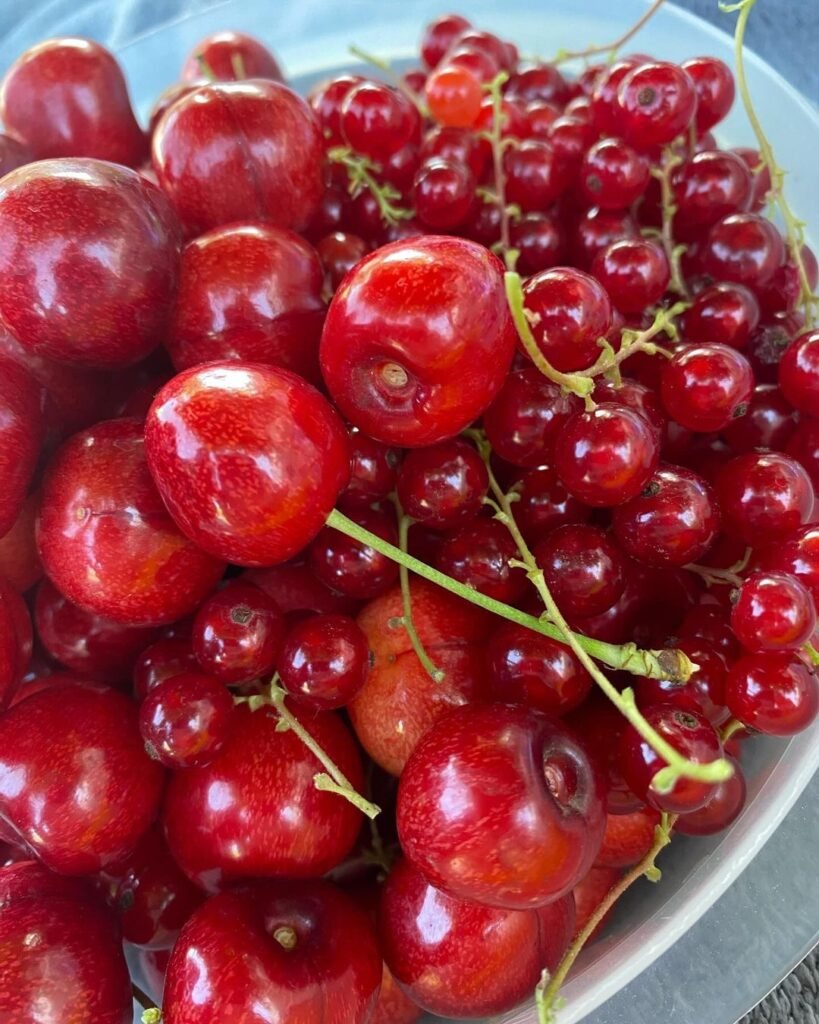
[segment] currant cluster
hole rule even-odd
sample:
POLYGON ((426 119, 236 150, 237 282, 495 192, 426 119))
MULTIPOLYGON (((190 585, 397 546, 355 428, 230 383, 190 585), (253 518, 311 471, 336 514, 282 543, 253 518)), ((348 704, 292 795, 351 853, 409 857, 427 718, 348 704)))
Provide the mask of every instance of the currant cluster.
POLYGON ((789 220, 785 237, 762 209, 782 188, 767 148, 722 150, 712 134, 734 103, 735 75, 717 58, 697 57, 677 65, 636 53, 565 76, 558 63, 522 61, 514 44, 448 14, 425 28, 419 70, 337 75, 300 99, 264 45, 238 32, 217 33, 199 44, 141 129, 115 58, 90 40, 54 38, 24 53, 4 76, 0 97, 0 653, 0 1018, 27 1024, 131 1020, 132 989, 121 940, 139 961, 145 1022, 257 1021, 410 1024, 424 1012, 465 1018, 501 1014, 539 990, 544 1022, 558 985, 621 891, 653 865, 672 832, 707 836, 730 826, 746 802, 741 749, 753 733, 793 736, 819 715, 815 604, 819 596, 819 331, 812 320, 818 263, 789 220))

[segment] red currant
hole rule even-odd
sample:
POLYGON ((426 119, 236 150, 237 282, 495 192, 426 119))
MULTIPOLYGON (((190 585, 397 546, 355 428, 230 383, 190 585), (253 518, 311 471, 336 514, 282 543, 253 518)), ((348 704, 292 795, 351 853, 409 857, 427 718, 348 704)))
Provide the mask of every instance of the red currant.
POLYGON ((750 452, 736 457, 724 466, 717 476, 716 491, 726 526, 737 533, 748 545, 757 546, 782 537, 809 521, 814 505, 814 494, 810 479, 800 464, 785 454, 773 452, 750 452))
POLYGON ((590 147, 584 156, 580 172, 580 188, 583 196, 589 204, 608 210, 622 210, 628 208, 642 196, 650 180, 649 164, 645 157, 618 138, 603 138, 590 147))
POLYGON ((286 636, 277 664, 282 685, 298 704, 320 711, 334 709, 348 704, 358 693, 364 685, 369 667, 369 646, 366 636, 353 619, 342 615, 316 615, 297 623, 286 636))
POLYGON ((754 288, 767 284, 784 261, 785 251, 781 234, 773 223, 760 215, 752 213, 734 213, 715 223, 708 234, 703 255, 703 267, 716 280, 736 282, 754 288))
POLYGON ((731 713, 743 724, 762 733, 777 736, 791 736, 807 728, 819 715, 819 687, 815 676, 798 657, 789 652, 749 654, 739 659, 729 671, 726 684, 726 700, 731 713))
POLYGON ((606 533, 596 526, 580 524, 569 524, 558 527, 536 545, 534 555, 545 576, 546 582, 562 612, 571 618, 591 616, 605 611, 621 596, 625 585, 625 566, 622 554, 606 533))
POLYGON ((733 104, 735 93, 734 77, 730 67, 718 58, 711 56, 690 58, 680 65, 693 82, 697 97, 696 116, 696 126, 699 133, 706 132, 724 119, 733 104))
POLYGON ((139 720, 140 730, 148 754, 167 767, 178 769, 205 766, 215 759, 225 745, 232 725, 234 709, 233 698, 222 682, 207 674, 188 672, 163 680, 150 691, 142 703, 139 720))
POLYGON ((483 461, 473 446, 464 440, 456 439, 409 453, 400 468, 397 481, 397 493, 405 513, 418 522, 440 529, 451 529, 472 518, 480 509, 488 488, 488 475, 483 461))
POLYGON ((611 326, 612 315, 609 297, 600 283, 588 274, 571 267, 557 267, 542 272, 529 279, 523 288, 525 306, 532 318, 532 332, 542 353, 556 369, 566 372, 588 368, 600 354, 599 339, 606 336, 611 326))
POLYGON ((776 572, 756 572, 743 581, 731 613, 731 624, 740 642, 746 650, 753 652, 796 650, 809 641, 816 627, 816 612, 811 594, 796 577, 776 572))
POLYGON ((696 432, 707 432, 721 430, 746 413, 754 384, 752 370, 746 358, 734 349, 722 344, 701 344, 680 349, 663 368, 661 382, 661 398, 667 414, 683 427, 696 432))
POLYGON ((617 87, 617 119, 619 127, 627 141, 638 148, 647 150, 670 143, 688 127, 696 112, 697 97, 693 81, 683 69, 676 65, 660 61, 639 65, 628 72, 617 87))
POLYGON ((597 254, 591 264, 591 273, 600 281, 618 310, 623 313, 640 313, 659 302, 666 290, 670 277, 670 269, 664 251, 654 242, 643 239, 625 239, 611 244, 597 254))
POLYGON ((786 398, 798 410, 809 415, 819 415, 819 330, 812 330, 798 335, 786 349, 779 365, 779 385, 786 398))

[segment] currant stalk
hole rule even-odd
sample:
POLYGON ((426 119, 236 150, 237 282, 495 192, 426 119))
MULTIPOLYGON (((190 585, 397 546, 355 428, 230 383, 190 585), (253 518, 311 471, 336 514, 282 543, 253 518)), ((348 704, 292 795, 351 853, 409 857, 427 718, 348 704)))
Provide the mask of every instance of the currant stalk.
POLYGON ((421 99, 407 83, 400 74, 396 72, 389 61, 371 53, 356 45, 349 45, 348 53, 365 63, 377 68, 393 86, 401 92, 411 101, 423 118, 427 118, 429 113, 421 99))
MULTIPOLYGON (((412 615, 411 600, 407 565, 399 564, 399 580, 402 597, 403 614, 401 623, 407 634, 413 650, 422 666, 435 683, 442 683, 445 678, 445 673, 437 667, 427 653, 415 627, 412 615)), ((396 495, 394 501, 398 517, 399 546, 402 552, 406 553, 408 549, 408 531, 413 522, 412 518, 404 513, 396 495)))
POLYGON ((502 70, 493 80, 484 86, 492 100, 492 120, 490 130, 484 134, 491 147, 493 163, 493 173, 495 188, 494 201, 497 205, 500 213, 500 235, 499 250, 507 269, 513 270, 519 253, 511 248, 510 229, 510 215, 512 208, 506 203, 505 188, 505 174, 503 166, 503 153, 512 140, 505 140, 502 135, 503 124, 502 87, 508 80, 509 74, 502 70))
POLYGON ((675 244, 672 231, 674 215, 677 211, 671 180, 674 169, 685 161, 683 156, 669 145, 664 149, 659 166, 651 168, 651 173, 659 182, 661 191, 662 223, 660 234, 660 240, 664 250, 671 274, 668 288, 686 300, 690 297, 681 271, 680 259, 687 246, 675 244))
POLYGON ((576 51, 560 50, 551 63, 558 64, 566 62, 605 54, 608 62, 613 62, 617 53, 629 40, 633 38, 660 8, 666 0, 655 0, 644 13, 628 30, 615 40, 606 44, 590 46, 583 50, 576 51))
POLYGON ((348 176, 348 192, 354 199, 365 187, 371 191, 377 202, 380 214, 386 224, 393 227, 402 220, 410 219, 414 215, 412 210, 397 205, 397 201, 401 200, 401 195, 391 184, 379 182, 374 175, 380 170, 380 166, 362 155, 345 146, 328 149, 327 157, 331 162, 340 164, 346 168, 348 176))
POLYGON ((752 548, 747 548, 743 557, 738 562, 726 569, 722 569, 695 564, 688 564, 684 568, 700 576, 709 587, 713 585, 727 585, 739 588, 743 582, 741 574, 748 565, 752 552, 752 548))

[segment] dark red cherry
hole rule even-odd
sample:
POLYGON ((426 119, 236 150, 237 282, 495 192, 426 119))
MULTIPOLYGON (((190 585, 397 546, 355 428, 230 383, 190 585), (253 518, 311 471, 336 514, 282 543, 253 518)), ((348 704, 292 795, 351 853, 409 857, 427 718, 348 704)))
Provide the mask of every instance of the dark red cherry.
POLYGON ((597 280, 584 272, 570 267, 557 267, 542 272, 529 279, 524 286, 524 306, 532 316, 531 324, 532 332, 540 350, 550 363, 559 371, 568 372, 589 367, 600 353, 599 339, 607 334, 611 326, 611 307, 607 293, 597 280))
POLYGON ((819 383, 819 330, 812 330, 799 334, 785 350, 779 365, 779 385, 784 395, 795 408, 810 416, 816 414, 819 409, 819 383))
POLYGON ((698 293, 691 306, 684 315, 682 324, 685 340, 694 345, 716 343, 727 345, 742 350, 759 323, 759 304, 751 291, 739 284, 717 283, 698 293))
POLYGON ((109 1024, 127 1024, 132 1020, 133 1008, 130 979, 115 918, 91 887, 78 880, 58 877, 30 859, 0 869, 0 987, 3 1013, 8 1021, 65 1024, 70 1021, 92 1020, 109 1024))
POLYGON ((510 909, 527 909, 550 903, 567 893, 588 871, 599 848, 605 826, 603 781, 578 742, 555 720, 533 709, 505 703, 457 709, 439 720, 419 743, 400 777, 397 811, 398 834, 407 859, 436 886, 461 898, 510 909))
POLYGON ((137 419, 107 421, 72 437, 51 460, 44 485, 38 533, 41 556, 50 578, 65 596, 85 610, 126 625, 153 625, 169 623, 193 611, 221 577, 225 565, 198 548, 180 532, 167 513, 146 465, 142 425, 137 419))
POLYGON ((347 277, 330 304, 321 341, 321 367, 327 387, 342 413, 367 434, 387 443, 416 447, 453 437, 484 411, 499 391, 511 363, 516 335, 506 301, 500 261, 478 244, 454 237, 430 236, 389 244, 364 259, 347 277))
POLYGON ((158 811, 164 772, 146 756, 137 726, 137 708, 121 693, 92 684, 64 681, 25 698, 0 718, 0 812, 15 831, 49 868, 67 874, 91 874, 117 861, 135 846, 158 811))
POLYGON ((487 651, 494 699, 506 703, 523 704, 551 714, 564 715, 581 704, 593 686, 591 677, 579 662, 576 656, 567 646, 515 623, 504 623, 492 634, 487 651))
POLYGON ((747 359, 735 349, 723 344, 701 344, 682 348, 663 367, 661 381, 661 396, 665 412, 680 425, 692 431, 708 432, 721 430, 746 413, 754 384, 753 372, 747 359))
POLYGON ((528 581, 522 569, 510 566, 510 562, 519 557, 519 552, 506 526, 494 519, 477 518, 460 527, 445 538, 437 553, 435 565, 439 570, 486 595, 501 601, 514 604, 522 597, 528 586, 528 581))
POLYGON ((517 910, 483 906, 460 899, 434 887, 405 859, 393 867, 383 888, 379 909, 379 928, 386 964, 414 1001, 435 1015, 480 1017, 505 1013, 530 995, 543 970, 554 971, 566 950, 574 929, 574 901, 571 894, 536 910, 517 910), (476 973, 471 966, 478 957, 483 969, 476 973))
POLYGON ((591 616, 603 612, 617 600, 625 587, 625 567, 622 555, 608 535, 598 527, 582 524, 569 524, 558 527, 536 545, 534 555, 545 576, 546 582, 562 612, 571 618, 591 616))
POLYGON ((164 195, 134 171, 107 163, 83 159, 65 159, 29 164, 4 177, 0 186, 0 214, 4 243, 0 258, 0 316, 26 352, 71 364, 96 368, 126 367, 137 363, 152 351, 164 336, 177 282, 180 239, 177 221, 164 195))
POLYGON ((23 366, 8 358, 0 356, 0 538, 11 530, 22 511, 25 499, 34 474, 44 435, 45 423, 42 408, 44 401, 43 390, 32 374, 23 366))
POLYGON ((185 673, 197 670, 199 666, 188 639, 177 637, 159 639, 148 646, 140 653, 133 666, 133 685, 135 698, 141 702, 153 688, 166 679, 185 673))
POLYGON ((35 525, 39 510, 39 493, 33 492, 26 498, 14 523, 4 536, 0 537, 0 573, 20 594, 28 590, 42 577, 43 573, 35 538, 35 525))
POLYGON ((163 680, 153 687, 143 701, 140 710, 139 724, 146 751, 153 759, 170 768, 179 769, 198 767, 211 763, 224 747, 232 729, 234 710, 233 697, 220 680, 200 672, 186 672, 163 680))
POLYGON ((606 290, 614 306, 622 313, 640 313, 659 302, 667 288, 670 277, 668 261, 661 247, 654 242, 644 239, 625 239, 614 243, 597 253, 591 264, 590 270, 606 290))
POLYGON ((259 40, 247 34, 231 30, 223 30, 211 34, 198 42, 182 65, 181 78, 183 82, 192 82, 206 78, 217 81, 231 81, 252 78, 262 78, 282 82, 284 78, 280 67, 274 56, 259 40))
POLYGON ((546 214, 536 212, 526 214, 512 224, 510 230, 510 240, 512 245, 519 253, 516 267, 521 274, 532 275, 565 262, 567 254, 567 246, 565 232, 557 218, 546 214))
POLYGON ((399 450, 375 440, 354 427, 349 430, 349 442, 351 450, 351 474, 349 483, 343 492, 344 505, 368 506, 386 499, 394 489, 401 457, 399 450))
POLYGON ((324 271, 326 284, 331 295, 336 291, 344 277, 370 250, 370 246, 365 240, 354 234, 338 231, 324 236, 316 244, 316 249, 324 271))
POLYGON ((753 652, 796 650, 809 641, 816 627, 816 611, 811 594, 796 577, 776 572, 761 573, 757 572, 746 578, 743 582, 731 612, 731 624, 740 642, 746 650, 753 652))
POLYGON ((456 14, 447 14, 439 17, 431 22, 425 27, 420 44, 420 53, 426 68, 433 68, 437 65, 461 34, 472 26, 466 18, 456 14))
MULTIPOLYGON (((624 778, 634 793, 657 810, 673 813, 685 813, 702 807, 713 795, 715 785, 682 777, 675 782, 670 793, 660 792, 653 783, 654 776, 666 766, 665 762, 639 734, 630 723, 625 729, 620 744, 621 766, 624 778)), ((658 704, 645 707, 643 713, 647 721, 668 743, 689 760, 699 764, 708 763, 720 757, 722 752, 719 736, 704 715, 693 710, 677 708, 670 704, 658 704)))
POLYGON ((569 523, 582 523, 591 518, 592 511, 589 507, 570 495, 551 466, 544 466, 527 471, 516 484, 515 491, 519 496, 513 507, 515 520, 529 543, 534 543, 556 527, 569 523))
MULTIPOLYGON (((796 425, 787 442, 786 448, 787 454, 800 463, 810 477, 815 493, 819 490, 819 421, 812 419, 806 418, 796 425)), ((795 414, 791 409, 792 417, 785 421, 788 428, 792 429, 795 424, 795 414)), ((2 541, 0 541, 0 570, 2 570, 2 541)), ((777 392, 782 402, 781 393, 777 392)), ((9 575, 8 568, 5 575, 9 575)))
POLYGON ((33 155, 26 145, 11 135, 0 133, 0 177, 33 160, 33 155))
POLYGON ((369 645, 365 634, 352 618, 341 615, 317 615, 295 624, 286 637, 277 664, 282 685, 293 698, 295 704, 321 711, 341 707, 349 703, 358 693, 364 685, 370 665, 369 645))
POLYGON ((305 229, 318 208, 323 191, 322 172, 323 143, 318 121, 307 103, 284 85, 259 78, 249 81, 208 84, 180 98, 157 124, 152 141, 153 164, 160 186, 173 204, 189 236, 235 221, 262 221, 293 230, 305 229), (202 149, 201 139, 208 138, 206 150, 202 149))
POLYGON ((226 362, 191 368, 171 380, 159 393, 147 417, 145 431, 147 460, 162 498, 181 529, 206 550, 243 565, 270 565, 290 558, 315 536, 349 478, 349 447, 343 424, 328 402, 306 382, 285 370, 255 364, 226 362))
POLYGON ((451 529, 474 517, 481 508, 488 489, 488 477, 484 463, 474 446, 461 439, 456 439, 410 452, 404 460, 398 472, 397 493, 404 513, 420 523, 440 529, 451 529))
POLYGON ((342 145, 344 141, 341 133, 340 118, 341 106, 348 92, 355 86, 364 81, 362 76, 355 74, 342 74, 321 82, 314 86, 307 95, 308 102, 315 114, 327 142, 332 145, 342 145))
POLYGON ((32 654, 32 627, 30 615, 26 604, 19 594, 4 578, 0 577, 0 711, 4 708, 15 695, 22 680, 28 669, 32 654))
POLYGON ((44 41, 24 52, 8 69, 0 87, 0 119, 8 132, 26 144, 37 160, 54 157, 89 157, 135 168, 144 162, 147 152, 147 140, 133 113, 123 72, 114 56, 100 44, 89 39, 64 37, 44 41))
POLYGON ((639 65, 628 72, 617 87, 617 124, 625 139, 639 149, 647 150, 670 143, 685 130, 695 116, 697 97, 693 81, 681 67, 670 63, 658 61, 639 65))
POLYGON ((733 768, 733 775, 728 779, 717 784, 715 791, 704 806, 698 810, 678 816, 674 824, 675 831, 688 836, 706 836, 715 834, 725 830, 737 819, 745 806, 747 787, 745 777, 741 767, 735 758, 728 758, 733 768))
POLYGON ((321 296, 323 276, 318 254, 308 243, 289 230, 261 224, 244 224, 215 229, 190 242, 183 251, 179 293, 166 344, 176 370, 215 360, 236 359, 283 366, 315 382, 319 379, 317 359, 318 345, 325 309, 321 296))
POLYGON ((697 98, 696 117, 696 126, 699 133, 707 132, 725 118, 733 103, 735 91, 733 74, 730 67, 718 58, 711 56, 689 58, 680 65, 693 82, 697 98))
POLYGON ((205 1017, 209 1020, 241 1019, 246 1024, 263 1024, 272 1020, 300 1024, 336 1017, 347 1024, 366 1024, 377 1001, 382 972, 381 952, 367 913, 331 884, 316 880, 295 882, 278 880, 254 883, 210 898, 189 920, 176 943, 168 965, 163 1002, 163 1019, 169 1024, 196 1024, 205 1017))
POLYGON ((789 456, 774 452, 749 452, 733 459, 722 468, 717 477, 716 492, 726 525, 749 545, 755 547, 786 535, 809 521, 814 507, 814 494, 810 479, 801 465, 789 456))
POLYGON ((655 430, 641 414, 630 408, 612 403, 601 403, 593 411, 576 413, 565 425, 555 444, 555 467, 562 482, 570 494, 584 503, 597 507, 612 507, 624 503, 637 496, 647 484, 657 466, 659 455, 659 444, 655 430))
POLYGON ((726 682, 726 703, 732 714, 745 725, 761 733, 777 736, 791 736, 809 727, 819 713, 819 687, 815 674, 792 652, 776 653, 769 652, 744 655, 731 667, 726 682))
POLYGON ((765 285, 784 261, 785 253, 782 237, 777 227, 763 216, 752 213, 736 213, 728 216, 714 224, 707 237, 703 257, 703 268, 715 279, 743 284, 751 288, 765 285))
POLYGON ((277 605, 263 590, 246 581, 232 580, 201 604, 191 629, 191 644, 197 660, 204 671, 216 677, 224 684, 240 684, 271 674, 278 658, 285 631, 284 619, 277 605))
MULTIPOLYGON (((316 577, 330 589, 358 600, 371 599, 389 590, 398 578, 398 565, 391 558, 331 527, 324 527, 313 540, 309 549, 309 565, 316 577)), ((349 516, 359 525, 392 544, 396 544, 398 539, 394 511, 376 508, 354 507, 349 516)))
POLYGON ((343 138, 353 150, 373 160, 379 161, 387 158, 399 150, 410 141, 416 129, 418 115, 408 98, 401 92, 383 83, 366 79, 350 89, 345 96, 340 108, 340 125, 343 138))
POLYGON ((584 199, 591 205, 607 210, 626 210, 642 196, 650 181, 649 163, 644 156, 618 138, 602 138, 591 146, 584 156, 580 171, 580 191, 584 199))
MULTIPOLYGON (((273 876, 293 878, 319 876, 339 864, 352 847, 361 825, 361 813, 342 797, 316 789, 312 778, 322 770, 320 763, 291 730, 284 732, 277 730, 278 716, 270 707, 251 712, 245 704, 235 709, 235 724, 220 755, 207 766, 176 773, 170 779, 163 811, 164 829, 172 855, 191 880, 211 891, 232 880, 273 876)), ((352 737, 342 721, 330 713, 303 715, 303 725, 359 792, 364 782, 361 761, 352 737)))
POLYGON ((617 542, 626 553, 641 563, 655 567, 679 566, 698 561, 708 550, 716 539, 720 526, 720 515, 714 495, 707 482, 688 469, 667 465, 659 468, 640 495, 614 510, 612 523, 617 542))

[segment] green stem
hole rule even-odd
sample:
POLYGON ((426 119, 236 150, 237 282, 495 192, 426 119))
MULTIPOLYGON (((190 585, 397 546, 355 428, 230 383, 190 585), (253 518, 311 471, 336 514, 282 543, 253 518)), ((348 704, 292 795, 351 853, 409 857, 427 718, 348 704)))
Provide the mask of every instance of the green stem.
MULTIPOLYGON (((399 579, 402 597, 403 621, 403 626, 406 631, 413 650, 421 664, 434 682, 440 684, 445 680, 445 673, 437 667, 427 653, 415 627, 412 614, 408 566, 399 563, 399 579)), ((395 503, 398 515, 399 529, 399 546, 401 551, 406 553, 408 548, 408 532, 413 520, 404 514, 397 497, 395 503)))
POLYGON ((491 127, 487 135, 491 147, 493 162, 493 171, 495 186, 495 200, 498 206, 500 215, 500 249, 506 266, 514 265, 516 257, 511 248, 509 214, 505 194, 505 172, 503 166, 504 141, 502 133, 503 125, 502 88, 509 77, 508 72, 502 71, 489 83, 485 86, 491 97, 493 114, 491 127))
POLYGON ((722 728, 720 731, 720 739, 723 744, 727 743, 735 734, 745 729, 745 725, 741 722, 735 719, 730 719, 722 728))
POLYGON ((667 146, 662 155, 660 166, 652 169, 652 175, 659 180, 661 191, 662 221, 660 237, 670 270, 669 289, 677 293, 684 299, 689 299, 689 293, 681 272, 680 257, 686 247, 675 245, 672 231, 673 227, 673 218, 677 211, 671 180, 673 170, 684 162, 683 156, 667 146))
POLYGON ((381 168, 365 157, 344 146, 330 148, 326 155, 331 162, 340 164, 346 168, 348 175, 348 192, 354 198, 366 187, 376 199, 381 217, 387 225, 394 226, 402 220, 410 219, 414 215, 412 210, 397 205, 396 201, 401 199, 401 194, 389 183, 379 182, 374 174, 381 168))
POLYGON ((551 62, 556 64, 563 63, 572 60, 581 59, 606 54, 609 60, 613 60, 618 50, 633 37, 650 19, 666 0, 655 0, 640 18, 624 33, 612 42, 607 44, 591 46, 583 50, 577 51, 571 51, 561 50, 551 62))
POLYGON ((351 55, 368 64, 378 69, 394 87, 404 94, 415 106, 423 118, 427 118, 429 113, 418 94, 414 92, 401 75, 396 72, 389 61, 371 53, 356 45, 349 45, 348 50, 351 55))
POLYGON ((804 646, 804 651, 814 666, 819 666, 819 651, 810 643, 806 643, 804 646))
POLYGON ((639 878, 645 877, 654 883, 660 879, 660 873, 655 864, 656 859, 663 849, 670 844, 676 816, 664 813, 655 829, 655 842, 644 858, 619 880, 609 891, 574 940, 554 974, 550 976, 545 971, 535 993, 539 1024, 555 1024, 556 1000, 560 989, 580 953, 601 922, 620 898, 639 878))
POLYGON ((688 308, 688 302, 679 302, 667 309, 660 308, 656 313, 652 324, 643 331, 637 332, 627 328, 622 331, 620 348, 616 353, 609 344, 589 369, 577 371, 573 376, 580 378, 592 378, 610 373, 615 370, 627 359, 638 352, 645 352, 652 355, 659 353, 670 359, 671 353, 652 340, 662 333, 666 333, 674 340, 677 336, 674 319, 688 308))
POLYGON ((160 1009, 156 1007, 151 1007, 142 1011, 141 1019, 142 1024, 161 1024, 163 1017, 160 1009))
MULTIPOLYGON (((326 520, 327 525, 376 550, 424 578, 450 592, 499 616, 556 640, 563 640, 564 634, 557 626, 490 597, 444 574, 367 530, 334 508, 326 520)), ((640 676, 686 682, 694 667, 683 651, 672 650, 645 650, 632 643, 620 645, 610 644, 575 633, 579 644, 590 656, 616 670, 621 670, 640 676)))

